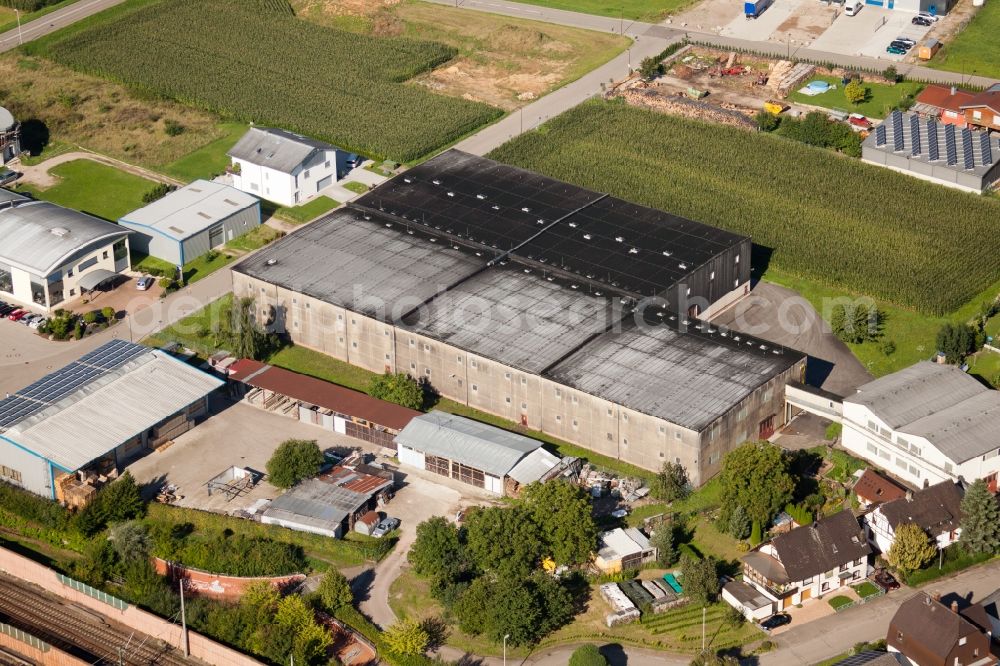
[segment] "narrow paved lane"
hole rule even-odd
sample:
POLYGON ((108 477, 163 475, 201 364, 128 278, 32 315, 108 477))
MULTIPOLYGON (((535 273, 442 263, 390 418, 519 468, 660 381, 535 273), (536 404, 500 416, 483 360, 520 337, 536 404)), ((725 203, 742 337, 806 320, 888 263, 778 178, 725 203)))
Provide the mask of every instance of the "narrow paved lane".
POLYGON ((16 48, 22 41, 27 42, 60 29, 103 10, 119 4, 125 0, 80 0, 68 6, 50 13, 38 19, 21 25, 20 33, 16 28, 0 35, 0 53, 16 48))

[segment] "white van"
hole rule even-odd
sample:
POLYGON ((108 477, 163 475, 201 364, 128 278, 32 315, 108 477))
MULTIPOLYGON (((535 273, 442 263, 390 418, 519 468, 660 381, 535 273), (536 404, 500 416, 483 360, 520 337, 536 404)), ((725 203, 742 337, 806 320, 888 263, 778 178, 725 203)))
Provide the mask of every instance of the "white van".
POLYGON ((860 10, 863 6, 862 0, 846 0, 844 7, 844 11, 846 15, 851 16, 855 16, 860 10))

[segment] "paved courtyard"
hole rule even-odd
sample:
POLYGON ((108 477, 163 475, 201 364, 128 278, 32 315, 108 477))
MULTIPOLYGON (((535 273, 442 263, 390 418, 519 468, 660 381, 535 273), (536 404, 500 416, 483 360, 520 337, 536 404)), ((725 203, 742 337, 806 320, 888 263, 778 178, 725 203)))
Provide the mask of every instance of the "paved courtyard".
POLYGON ((362 443, 357 440, 240 402, 235 404, 221 398, 213 398, 212 416, 178 438, 167 449, 152 452, 128 467, 138 483, 174 484, 177 488, 177 505, 225 513, 249 509, 259 500, 276 498, 281 491, 265 481, 260 482, 251 492, 231 500, 218 493, 209 496, 205 484, 216 475, 233 466, 248 468, 264 473, 268 459, 282 441, 293 438, 316 440, 321 448, 336 447, 347 449, 355 448, 362 443))

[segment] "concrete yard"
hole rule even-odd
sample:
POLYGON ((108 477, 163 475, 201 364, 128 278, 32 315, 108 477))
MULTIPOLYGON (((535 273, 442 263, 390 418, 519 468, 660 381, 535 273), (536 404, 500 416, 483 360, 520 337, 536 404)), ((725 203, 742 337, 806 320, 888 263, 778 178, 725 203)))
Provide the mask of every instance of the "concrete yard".
POLYGON ((906 12, 890 10, 879 7, 866 5, 856 16, 839 15, 833 25, 809 46, 814 49, 853 55, 863 55, 880 58, 892 62, 901 62, 906 56, 888 54, 885 50, 890 42, 900 36, 912 38, 919 43, 931 28, 913 25, 911 21, 913 14, 906 12))
POLYGON ((222 494, 215 493, 209 498, 205 483, 231 466, 246 467, 264 473, 268 459, 282 441, 292 438, 316 440, 322 450, 329 447, 356 448, 363 442, 242 403, 234 404, 217 396, 213 401, 211 417, 177 439, 170 447, 158 452, 153 452, 129 466, 129 470, 139 483, 173 484, 179 488, 177 505, 224 513, 250 508, 258 499, 274 499, 281 491, 265 481, 260 482, 252 491, 230 501, 222 494))

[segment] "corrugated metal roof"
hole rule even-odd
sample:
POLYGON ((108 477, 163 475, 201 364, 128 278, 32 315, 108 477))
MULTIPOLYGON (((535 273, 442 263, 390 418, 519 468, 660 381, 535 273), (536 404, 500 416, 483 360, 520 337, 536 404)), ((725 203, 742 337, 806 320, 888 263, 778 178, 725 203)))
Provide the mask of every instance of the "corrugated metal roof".
POLYGON ((0 208, 0 238, 4 239, 0 247, 0 261, 42 277, 48 275, 75 255, 99 243, 108 244, 132 232, 115 224, 47 202, 31 201, 12 207, 0 208))
POLYGON ((3 434, 6 438, 67 470, 74 471, 209 394, 224 383, 220 380, 188 365, 159 350, 150 350, 118 368, 102 374, 55 403, 8 428, 3 434))
POLYGON ((845 398, 845 402, 864 405, 891 428, 901 433, 924 437, 953 461, 960 463, 998 448, 996 434, 1000 428, 1000 392, 987 388, 974 378, 955 366, 922 361, 910 367, 859 387, 856 394, 845 398))
POLYGON ((395 220, 372 213, 341 209, 282 238, 233 267, 234 271, 287 288, 383 321, 399 316, 485 266, 487 258, 478 258, 470 251, 462 251, 430 242, 426 238, 405 233, 395 220))
POLYGON ((639 327, 631 325, 623 331, 606 333, 584 346, 548 372, 555 380, 582 391, 649 415, 656 416, 698 432, 741 402, 745 397, 802 358, 798 354, 778 348, 758 350, 758 340, 745 336, 709 339, 692 331, 680 333, 672 325, 639 327), (745 341, 754 341, 754 347, 737 344, 745 341), (770 353, 781 349, 780 355, 770 353))
POLYGON ((10 202, 15 202, 28 201, 29 198, 23 195, 6 189, 0 188, 0 205, 5 205, 10 202))
POLYGON ((516 464, 528 454, 542 446, 538 441, 466 418, 438 411, 433 411, 413 419, 394 439, 397 443, 427 454, 456 461, 500 478, 506 476, 516 464))
POLYGON ((310 158, 317 150, 336 150, 334 146, 308 137, 276 128, 262 127, 251 127, 227 154, 231 157, 273 169, 285 173, 291 173, 310 158))
MULTIPOLYGON (((603 560, 608 561, 618 560, 628 556, 641 553, 644 549, 627 531, 621 528, 615 529, 599 534, 598 554, 603 560)), ((645 546, 648 550, 648 540, 645 546)))
POLYGON ((188 185, 170 193, 149 205, 126 214, 118 222, 124 225, 140 225, 180 241, 198 233, 258 203, 257 198, 224 184, 202 180, 196 180, 188 185))
POLYGON ((274 500, 263 515, 267 517, 277 518, 325 528, 333 529, 349 515, 363 506, 371 496, 366 493, 360 493, 314 478, 304 481, 274 500))
POLYGON ((537 481, 558 464, 559 464, 560 458, 540 447, 526 456, 509 471, 508 475, 519 484, 524 485, 537 481))
POLYGON ((592 296, 534 274, 526 274, 521 267, 508 266, 491 268, 466 280, 438 296, 416 312, 418 318, 407 326, 419 333, 509 366, 538 374, 592 337, 604 331, 611 324, 612 310, 608 298, 592 296))

